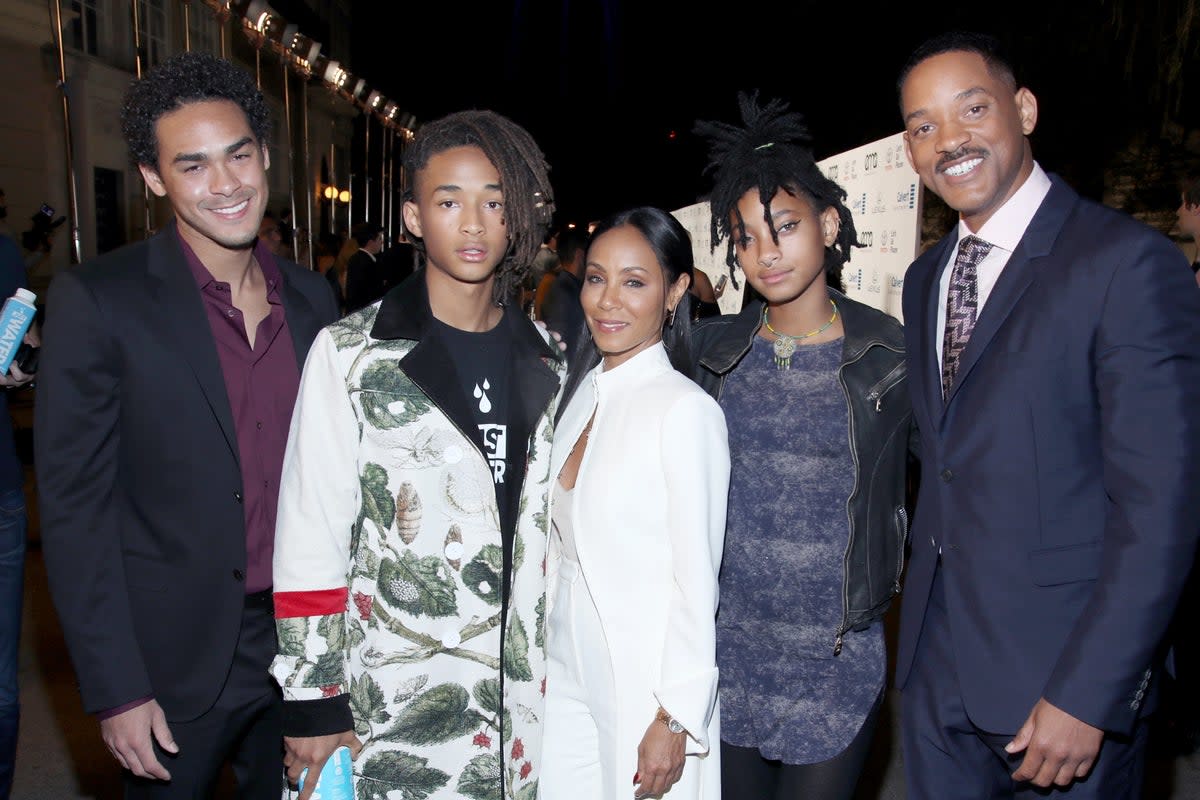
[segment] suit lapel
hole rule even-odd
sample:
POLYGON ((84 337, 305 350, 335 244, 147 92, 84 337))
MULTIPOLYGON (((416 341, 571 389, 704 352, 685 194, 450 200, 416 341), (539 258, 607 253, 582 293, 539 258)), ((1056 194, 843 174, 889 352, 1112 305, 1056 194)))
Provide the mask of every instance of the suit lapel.
POLYGON ((947 396, 945 407, 949 406, 958 390, 1037 275, 1036 261, 1049 253, 1077 197, 1074 192, 1055 178, 1051 189, 1036 213, 998 279, 979 317, 968 342, 962 353, 958 372, 947 396))
POLYGON ((914 352, 917 356, 917 372, 910 384, 912 393, 925 396, 914 396, 914 408, 924 410, 930 422, 940 419, 943 406, 940 371, 934 337, 941 335, 936 329, 938 316, 938 282, 950 248, 954 246, 956 239, 953 231, 928 253, 921 267, 912 277, 916 282, 916 286, 919 314, 911 324, 915 325, 917 341, 914 352))
POLYGON ((510 306, 506 310, 504 324, 511 325, 513 341, 513 369, 510 381, 510 429, 516 441, 525 444, 536 431, 538 421, 557 392, 560 384, 560 376, 542 359, 554 359, 559 357, 542 339, 528 320, 510 306))
POLYGON ((284 307, 286 321, 291 335, 298 366, 302 373, 310 346, 321 327, 317 319, 317 313, 307 298, 291 284, 281 267, 281 295, 284 307))
POLYGON ((175 225, 171 223, 149 243, 149 258, 148 271, 153 280, 151 289, 162 341, 172 343, 190 367, 221 429, 234 460, 240 464, 237 441, 228 395, 211 328, 200 293, 178 243, 175 225))
POLYGON ((444 346, 440 337, 426 334, 400 362, 400 367, 409 377, 446 415, 452 422, 474 445, 481 455, 486 458, 486 450, 482 435, 461 384, 453 356, 444 346))

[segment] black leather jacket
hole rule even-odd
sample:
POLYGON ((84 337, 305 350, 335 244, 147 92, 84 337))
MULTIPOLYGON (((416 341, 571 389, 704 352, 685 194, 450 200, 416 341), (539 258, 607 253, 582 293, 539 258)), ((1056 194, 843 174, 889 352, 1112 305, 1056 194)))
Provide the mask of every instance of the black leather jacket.
MULTIPOLYGON (((908 522, 905 487, 912 412, 907 388, 903 329, 895 319, 830 289, 842 316, 845 335, 839 378, 847 399, 850 443, 855 466, 855 485, 846 502, 850 533, 844 561, 842 621, 831 640, 835 656, 840 653, 843 634, 850 630, 861 630, 884 614, 893 596, 899 592, 908 522)), ((712 318, 701 322, 693 332, 693 379, 718 401, 725 378, 749 350, 762 320, 762 301, 754 301, 739 314, 712 318)))

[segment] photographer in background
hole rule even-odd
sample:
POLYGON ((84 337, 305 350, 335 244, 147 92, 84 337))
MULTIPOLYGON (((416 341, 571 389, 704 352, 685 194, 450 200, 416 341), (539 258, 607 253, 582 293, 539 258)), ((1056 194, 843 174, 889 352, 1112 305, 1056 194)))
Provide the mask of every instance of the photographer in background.
POLYGON ((44 203, 36 214, 31 217, 32 225, 30 229, 22 233, 21 244, 24 256, 23 260, 25 270, 30 273, 34 272, 48 260, 53 248, 53 242, 56 231, 65 221, 65 215, 54 219, 54 209, 44 203))
MULTIPOLYGON (((14 363, 7 374, 0 377, 0 515, 0 797, 9 797, 13 777, 19 719, 17 660, 22 610, 23 572, 26 543, 26 520, 23 490, 23 471, 16 452, 11 418, 8 412, 7 391, 28 384, 34 377, 25 373, 14 363)), ((15 241, 7 235, 0 234, 0 298, 10 297, 18 288, 26 287, 25 270, 20 249, 15 241)), ((41 344, 35 327, 25 337, 25 342, 35 347, 41 344)), ((4 192, 0 189, 0 220, 7 213, 4 192)))

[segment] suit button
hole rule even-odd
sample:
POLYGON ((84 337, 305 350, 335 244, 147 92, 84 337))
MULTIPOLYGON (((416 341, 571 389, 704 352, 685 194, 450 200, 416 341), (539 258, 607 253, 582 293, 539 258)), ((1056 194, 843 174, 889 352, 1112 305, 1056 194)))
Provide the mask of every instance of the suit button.
POLYGON ((940 476, 945 483, 949 483, 953 478, 953 472, 949 469, 943 469, 940 474, 940 476))
POLYGON ((234 498, 238 503, 242 503, 243 499, 242 493, 236 490, 233 494, 234 498))
POLYGON ((234 569, 232 574, 235 580, 240 581, 244 580, 244 572, 240 569, 234 569))

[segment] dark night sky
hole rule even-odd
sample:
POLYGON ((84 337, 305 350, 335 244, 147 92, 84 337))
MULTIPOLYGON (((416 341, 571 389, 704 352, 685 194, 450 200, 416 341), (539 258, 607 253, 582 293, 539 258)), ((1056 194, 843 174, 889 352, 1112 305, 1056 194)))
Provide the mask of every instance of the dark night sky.
POLYGON ((736 119, 736 90, 758 88, 767 96, 783 96, 807 116, 819 158, 900 130, 894 85, 896 72, 914 46, 929 35, 956 27, 997 33, 1012 50, 1021 77, 1040 99, 1042 113, 1034 140, 1035 155, 1048 168, 1065 172, 1086 193, 1099 193, 1102 161, 1137 128, 1154 126, 1163 116, 1146 87, 1160 80, 1161 58, 1157 52, 1135 51, 1135 62, 1149 65, 1133 82, 1122 79, 1128 28, 1111 30, 1117 0, 1058 2, 1011 0, 969 10, 952 10, 936 4, 725 0, 714 17, 699 11, 700 3, 641 0, 519 0, 486 4, 449 0, 390 3, 356 2, 352 69, 423 121, 463 108, 492 108, 529 128, 548 156, 559 207, 558 222, 589 220, 624 207, 646 203, 672 208, 695 202, 705 189, 703 145, 690 134, 695 118, 736 119))

